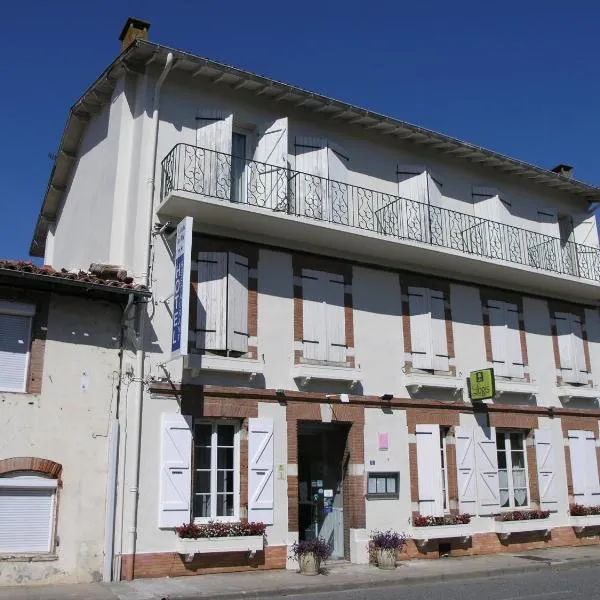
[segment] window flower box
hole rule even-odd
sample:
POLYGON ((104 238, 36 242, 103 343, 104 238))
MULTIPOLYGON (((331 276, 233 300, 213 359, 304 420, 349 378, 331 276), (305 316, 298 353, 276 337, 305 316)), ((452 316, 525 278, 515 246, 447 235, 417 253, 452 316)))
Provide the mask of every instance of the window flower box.
POLYGON ((425 547, 430 540, 443 539, 460 539, 466 542, 471 536, 470 515, 465 513, 458 515, 446 515, 442 517, 426 516, 418 515, 413 518, 413 531, 412 538, 419 548, 425 547))
POLYGON ((570 504, 570 523, 576 533, 581 533, 585 528, 596 527, 600 527, 600 506, 585 506, 578 504, 570 504))
POLYGON ((186 557, 186 562, 191 561, 196 554, 209 553, 240 552, 247 552, 252 555, 258 551, 262 551, 264 547, 264 537, 261 535, 257 536, 233 536, 209 538, 177 538, 177 552, 186 557))
POLYGON ((542 531, 547 536, 550 532, 550 527, 548 523, 549 511, 533 510, 531 511, 512 511, 497 516, 495 522, 495 531, 502 540, 506 540, 512 534, 517 533, 542 531))

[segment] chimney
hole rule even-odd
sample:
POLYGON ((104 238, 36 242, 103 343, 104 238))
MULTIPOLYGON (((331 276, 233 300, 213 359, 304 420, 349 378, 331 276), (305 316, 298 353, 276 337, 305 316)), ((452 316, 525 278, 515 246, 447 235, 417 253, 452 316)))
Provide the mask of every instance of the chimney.
POLYGON ((560 164, 555 167, 551 169, 551 171, 568 178, 572 178, 573 176, 573 172, 574 170, 572 166, 565 164, 560 164))
POLYGON ((121 42, 121 52, 128 48, 136 39, 148 40, 148 31, 150 27, 150 22, 135 18, 129 16, 124 26, 119 37, 119 41, 121 42))

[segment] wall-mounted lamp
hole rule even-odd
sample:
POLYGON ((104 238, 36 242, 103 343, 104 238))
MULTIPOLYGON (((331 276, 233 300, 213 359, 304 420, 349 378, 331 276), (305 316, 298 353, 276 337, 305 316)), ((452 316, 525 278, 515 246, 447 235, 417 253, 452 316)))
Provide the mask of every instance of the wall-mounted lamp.
POLYGON ((387 394, 387 393, 380 396, 381 399, 387 401, 391 401, 393 398, 393 394, 387 394))
POLYGON ((285 396, 285 393, 283 389, 279 388, 277 389, 275 389, 275 394, 280 397, 285 396))

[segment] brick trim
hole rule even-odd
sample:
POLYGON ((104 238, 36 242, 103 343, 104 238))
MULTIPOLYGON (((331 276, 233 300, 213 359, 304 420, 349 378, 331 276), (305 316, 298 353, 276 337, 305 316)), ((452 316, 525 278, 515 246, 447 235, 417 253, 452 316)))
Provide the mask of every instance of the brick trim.
POLYGON ((60 480, 62 473, 62 465, 51 460, 35 457, 13 457, 0 460, 0 475, 6 475, 13 472, 24 471, 32 471, 50 476, 51 478, 60 480))

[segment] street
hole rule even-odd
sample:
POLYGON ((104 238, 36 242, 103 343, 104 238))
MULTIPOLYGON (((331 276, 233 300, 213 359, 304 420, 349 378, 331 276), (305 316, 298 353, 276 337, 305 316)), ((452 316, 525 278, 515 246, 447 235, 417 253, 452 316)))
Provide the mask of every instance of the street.
POLYGON ((388 587, 303 595, 286 596, 290 598, 301 598, 307 600, 462 600, 592 600, 599 598, 600 570, 596 567, 557 570, 548 569, 533 573, 510 575, 495 578, 466 578, 464 582, 454 581, 429 584, 401 585, 388 587))

